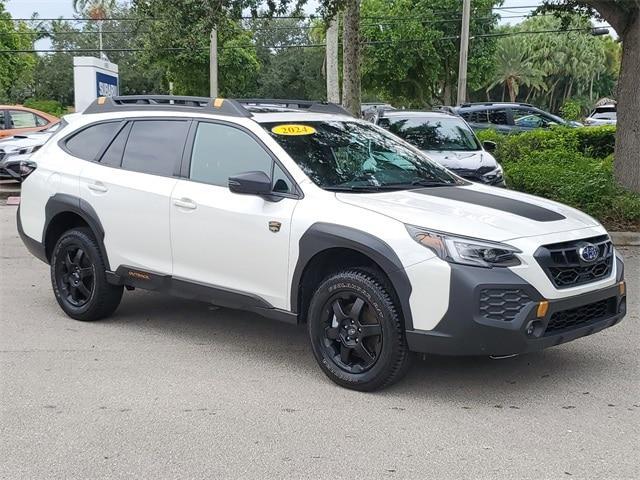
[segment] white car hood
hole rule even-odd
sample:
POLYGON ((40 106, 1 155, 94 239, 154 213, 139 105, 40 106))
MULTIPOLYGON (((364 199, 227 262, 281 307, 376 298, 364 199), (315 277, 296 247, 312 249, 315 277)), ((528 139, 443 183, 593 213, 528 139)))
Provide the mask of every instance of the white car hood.
POLYGON ((558 203, 522 193, 475 184, 466 186, 444 187, 432 187, 410 190, 375 193, 336 193, 339 201, 380 213, 404 223, 463 236, 499 241, 543 235, 591 227, 599 225, 593 218, 575 209, 558 203))
POLYGON ((482 167, 489 166, 495 168, 499 165, 493 156, 483 150, 475 151, 449 151, 427 150, 422 151, 430 158, 441 165, 449 169, 463 169, 476 170, 482 167))

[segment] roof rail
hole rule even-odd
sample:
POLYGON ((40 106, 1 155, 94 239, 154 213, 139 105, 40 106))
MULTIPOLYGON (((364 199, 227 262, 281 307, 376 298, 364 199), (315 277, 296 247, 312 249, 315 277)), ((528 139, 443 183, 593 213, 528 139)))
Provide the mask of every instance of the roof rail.
POLYGON ((245 99, 235 99, 235 101, 242 105, 255 106, 278 106, 286 108, 291 108, 316 113, 339 114, 352 116, 348 111, 338 104, 320 101, 299 100, 291 99, 269 99, 247 98, 245 99))
POLYGON ((461 107, 480 106, 503 105, 516 105, 530 107, 534 107, 534 105, 528 103, 518 102, 509 102, 497 101, 495 102, 467 102, 460 105, 461 107))
POLYGON ((194 111, 239 117, 249 117, 253 115, 239 103, 230 99, 187 96, 153 95, 133 95, 130 96, 99 97, 85 109, 84 114, 103 113, 125 111, 156 110, 181 111, 193 112, 194 111))

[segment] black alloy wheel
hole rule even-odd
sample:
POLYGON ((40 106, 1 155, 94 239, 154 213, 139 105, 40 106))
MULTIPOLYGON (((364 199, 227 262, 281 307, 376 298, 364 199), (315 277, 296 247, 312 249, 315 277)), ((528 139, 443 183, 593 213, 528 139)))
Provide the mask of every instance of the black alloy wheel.
POLYGON ((51 278, 54 294, 58 303, 67 315, 77 320, 88 321, 98 320, 109 316, 115 311, 119 304, 123 293, 123 286, 108 283, 106 275, 107 268, 100 247, 91 230, 85 227, 78 227, 63 233, 54 246, 51 256, 51 278))
POLYGON ((65 300, 78 309, 88 303, 94 293, 95 281, 95 268, 82 246, 74 242, 66 245, 61 253, 63 261, 57 263, 56 268, 56 282, 65 300))
POLYGON ((349 373, 361 373, 370 369, 379 358, 383 339, 382 328, 371 307, 362 296, 347 292, 341 292, 328 300, 325 306, 326 319, 325 338, 323 344, 326 353, 338 367, 349 373))
POLYGON ((355 390, 370 391, 386 387, 401 378, 408 369, 410 358, 404 332, 404 321, 397 307, 392 287, 380 272, 363 268, 338 272, 329 276, 317 287, 309 305, 306 317, 313 354, 324 373, 337 384, 355 390))

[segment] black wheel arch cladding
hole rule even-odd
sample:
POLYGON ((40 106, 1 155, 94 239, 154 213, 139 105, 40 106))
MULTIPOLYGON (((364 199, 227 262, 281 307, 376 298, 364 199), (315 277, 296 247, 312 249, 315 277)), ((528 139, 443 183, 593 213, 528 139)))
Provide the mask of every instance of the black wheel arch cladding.
POLYGON ((291 307, 293 312, 300 314, 298 306, 300 297, 301 282, 309 264, 316 255, 324 251, 335 248, 343 248, 352 250, 364 255, 377 264, 387 277, 397 296, 407 331, 413 327, 409 298, 412 290, 410 281, 398 256, 389 245, 379 238, 364 231, 349 227, 330 223, 319 222, 312 225, 300 238, 298 259, 294 270, 291 287, 291 307))
POLYGON ((46 245, 47 235, 55 219, 59 214, 72 213, 81 218, 88 226, 91 230, 97 242, 107 270, 110 269, 108 258, 104 244, 104 237, 105 233, 99 218, 92 206, 86 201, 81 198, 71 195, 58 193, 51 197, 47 202, 45 206, 45 225, 43 231, 42 243, 46 248, 51 247, 46 245))

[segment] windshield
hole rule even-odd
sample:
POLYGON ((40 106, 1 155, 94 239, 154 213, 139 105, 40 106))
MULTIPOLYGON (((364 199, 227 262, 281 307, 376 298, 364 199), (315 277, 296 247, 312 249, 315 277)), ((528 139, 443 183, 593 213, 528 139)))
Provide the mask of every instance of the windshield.
POLYGON ((379 120, 380 125, 422 150, 470 151, 480 150, 480 145, 474 134, 465 122, 457 118, 431 118, 411 117, 407 118, 389 117, 384 117, 379 120))
POLYGON ((455 185, 463 182, 440 166, 432 162, 420 153, 383 130, 371 124, 348 121, 330 121, 326 122, 304 122, 300 124, 266 123, 262 125, 316 185, 329 190, 373 191, 385 189, 395 189, 418 188, 428 186, 455 185))

